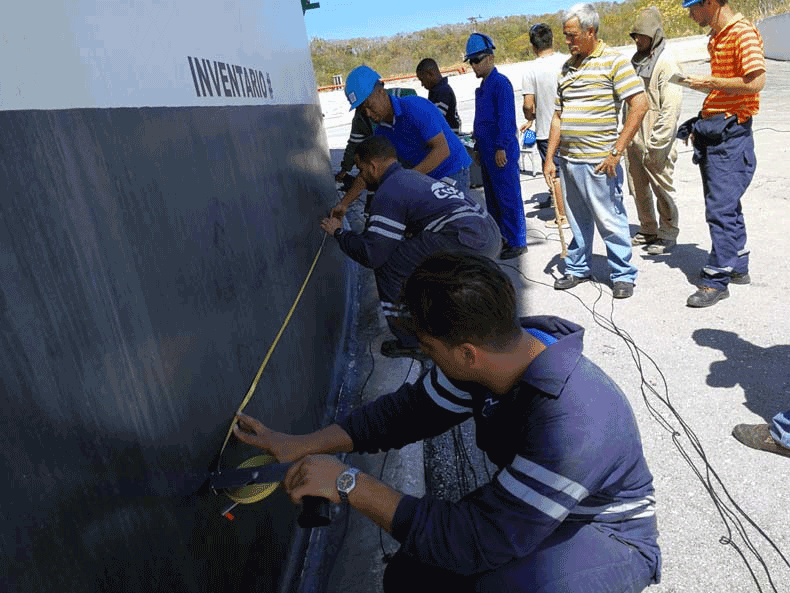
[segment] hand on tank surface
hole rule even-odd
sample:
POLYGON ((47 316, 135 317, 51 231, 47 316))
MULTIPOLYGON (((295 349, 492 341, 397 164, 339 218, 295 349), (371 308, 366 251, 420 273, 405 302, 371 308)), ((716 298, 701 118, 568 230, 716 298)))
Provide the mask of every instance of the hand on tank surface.
POLYGON ((237 416, 238 421, 233 428, 233 433, 238 439, 247 444, 255 446, 272 455, 280 462, 289 462, 298 459, 306 454, 300 442, 300 437, 274 431, 266 427, 259 421, 240 412, 237 416))
POLYGON ((342 217, 330 216, 330 217, 322 219, 321 224, 322 229, 327 233, 331 235, 338 229, 342 227, 342 217))
POLYGON ((314 496, 327 499, 334 503, 340 503, 340 498, 337 489, 337 478, 348 466, 332 455, 310 455, 295 463, 289 470, 283 482, 285 489, 294 503, 299 503, 304 496, 314 496))

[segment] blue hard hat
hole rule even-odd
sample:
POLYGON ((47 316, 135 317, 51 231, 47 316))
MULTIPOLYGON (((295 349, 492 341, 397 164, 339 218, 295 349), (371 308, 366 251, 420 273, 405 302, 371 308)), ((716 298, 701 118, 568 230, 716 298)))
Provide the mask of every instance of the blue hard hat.
POLYGON ((466 61, 478 54, 487 53, 493 53, 495 46, 492 39, 487 35, 475 32, 469 36, 466 46, 466 53, 464 59, 466 61))
POLYGON ((354 110, 368 98, 374 89, 376 84, 381 78, 379 74, 365 65, 361 65, 350 72, 347 77, 345 88, 345 93, 348 100, 351 105, 350 110, 354 110))
POLYGON ((683 0, 682 6, 683 8, 687 8, 695 4, 703 2, 703 0, 683 0))

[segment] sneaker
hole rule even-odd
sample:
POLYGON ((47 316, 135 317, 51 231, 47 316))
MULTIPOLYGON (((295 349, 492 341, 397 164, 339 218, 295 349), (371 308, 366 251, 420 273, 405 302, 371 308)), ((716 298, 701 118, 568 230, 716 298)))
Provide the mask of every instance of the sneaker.
POLYGON ((432 360, 417 346, 406 346, 399 343, 398 340, 387 340, 382 343, 380 352, 384 356, 390 358, 412 358, 416 360, 423 361, 432 360))
POLYGON ((687 302, 687 306, 695 308, 702 308, 712 306, 721 300, 729 297, 729 293, 727 288, 719 289, 713 287, 701 286, 695 293, 688 297, 687 302))
POLYGON ((565 274, 564 276, 555 280, 554 287, 555 290, 566 290, 574 287, 581 283, 591 280, 591 276, 583 276, 581 277, 569 274, 565 274))
POLYGON ((528 246, 518 247, 507 246, 502 249, 499 255, 499 259, 506 260, 518 257, 528 251, 528 246))
POLYGON ((743 444, 751 448, 759 450, 767 451, 788 457, 790 457, 790 449, 780 445, 771 437, 769 425, 765 424, 751 425, 745 424, 739 424, 734 427, 732 431, 733 437, 743 444))
POLYGON ((546 221, 545 226, 548 228, 557 228, 561 226, 564 229, 569 229, 570 226, 566 217, 560 217, 559 221, 556 219, 546 221))
POLYGON ((632 239, 632 245, 649 245, 656 242, 658 239, 657 235, 653 234, 646 234, 639 231, 632 239))
POLYGON ((732 284, 743 285, 750 284, 751 280, 750 276, 748 272, 744 273, 731 273, 729 282, 732 284))
POLYGON ((619 281, 613 283, 613 289, 612 293, 614 298, 619 299, 624 299, 633 296, 634 284, 629 282, 623 282, 619 281))
POLYGON ((676 246, 676 241, 672 240, 662 239, 658 238, 655 242, 646 245, 645 250, 648 254, 653 255, 662 255, 667 254, 676 246))

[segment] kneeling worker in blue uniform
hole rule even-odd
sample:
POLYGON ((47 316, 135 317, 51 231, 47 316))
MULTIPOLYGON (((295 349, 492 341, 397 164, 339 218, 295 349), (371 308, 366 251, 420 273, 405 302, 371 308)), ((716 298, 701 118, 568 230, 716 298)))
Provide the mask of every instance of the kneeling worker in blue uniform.
POLYGON ((637 425, 629 402, 611 378, 582 354, 583 328, 557 317, 517 317, 515 290, 509 279, 490 259, 466 254, 437 254, 420 263, 405 285, 403 299, 423 349, 437 365, 417 381, 352 412, 336 424, 307 435, 280 434, 241 414, 235 436, 273 454, 281 461, 295 461, 283 483, 294 502, 308 494, 350 504, 394 536, 402 546, 387 566, 384 576, 384 591, 416 593, 440 589, 457 592, 552 592, 573 593, 638 592, 659 580, 661 556, 658 545, 652 477, 645 461, 637 425), (469 418, 475 419, 477 444, 500 469, 488 483, 452 503, 428 495, 421 498, 405 495, 327 454, 339 452, 378 452, 438 435, 469 418))
POLYGON ((341 249, 355 261, 374 270, 379 295, 386 320, 396 339, 382 343, 382 354, 389 356, 416 356, 422 358, 417 338, 399 323, 401 307, 397 304, 404 282, 418 264, 430 255, 444 251, 463 251, 496 257, 500 249, 501 239, 496 223, 483 207, 454 187, 411 169, 405 169, 398 163, 396 150, 386 137, 373 136, 360 143, 356 152, 356 163, 367 189, 375 192, 371 202, 369 223, 363 233, 345 232, 339 218, 331 216, 321 221, 322 228, 336 238, 341 249))
POLYGON ((487 207, 499 225, 503 237, 506 243, 500 255, 501 259, 515 258, 527 251, 526 226, 522 200, 518 160, 520 153, 517 136, 514 93, 512 85, 506 76, 498 72, 494 65, 494 44, 489 36, 474 32, 467 41, 465 60, 470 63, 477 77, 482 79, 480 86, 475 92, 475 113, 473 137, 480 164, 487 207))

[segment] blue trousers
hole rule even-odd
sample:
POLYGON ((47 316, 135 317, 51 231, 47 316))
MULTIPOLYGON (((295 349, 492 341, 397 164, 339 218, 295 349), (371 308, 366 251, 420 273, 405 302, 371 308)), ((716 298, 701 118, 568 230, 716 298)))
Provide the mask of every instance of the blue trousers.
POLYGON ((623 176, 622 168, 618 165, 616 176, 611 178, 604 174, 594 172, 595 164, 569 162, 562 159, 563 196, 567 218, 574 236, 568 247, 564 273, 580 277, 589 275, 595 226, 597 227, 606 247, 611 281, 634 283, 637 275, 637 268, 631 263, 632 253, 629 225, 623 202, 622 184, 623 176))
POLYGON ((479 148, 479 154, 482 178, 487 208, 499 226, 502 236, 510 247, 523 247, 527 245, 525 216, 523 206, 520 182, 518 141, 514 140, 506 150, 507 164, 501 168, 495 164, 495 150, 479 148))
POLYGON ((494 570, 477 575, 462 576, 443 569, 426 565, 399 551, 388 564, 384 574, 384 593, 434 593, 437 589, 460 593, 637 593, 644 590, 653 580, 653 571, 645 558, 634 548, 591 525, 575 523, 564 523, 531 554, 494 570))
POLYGON ((771 435, 778 444, 786 448, 790 448, 790 409, 788 411, 776 414, 772 419, 770 430, 771 435))
POLYGON ((753 177, 756 167, 751 119, 739 124, 735 116, 726 119, 722 114, 708 118, 696 120, 693 125, 694 139, 694 162, 699 165, 702 177, 707 221, 711 238, 711 250, 701 274, 701 285, 721 289, 726 288, 733 273, 743 274, 748 272, 749 254, 745 247, 747 238, 741 203, 741 199, 753 177))

